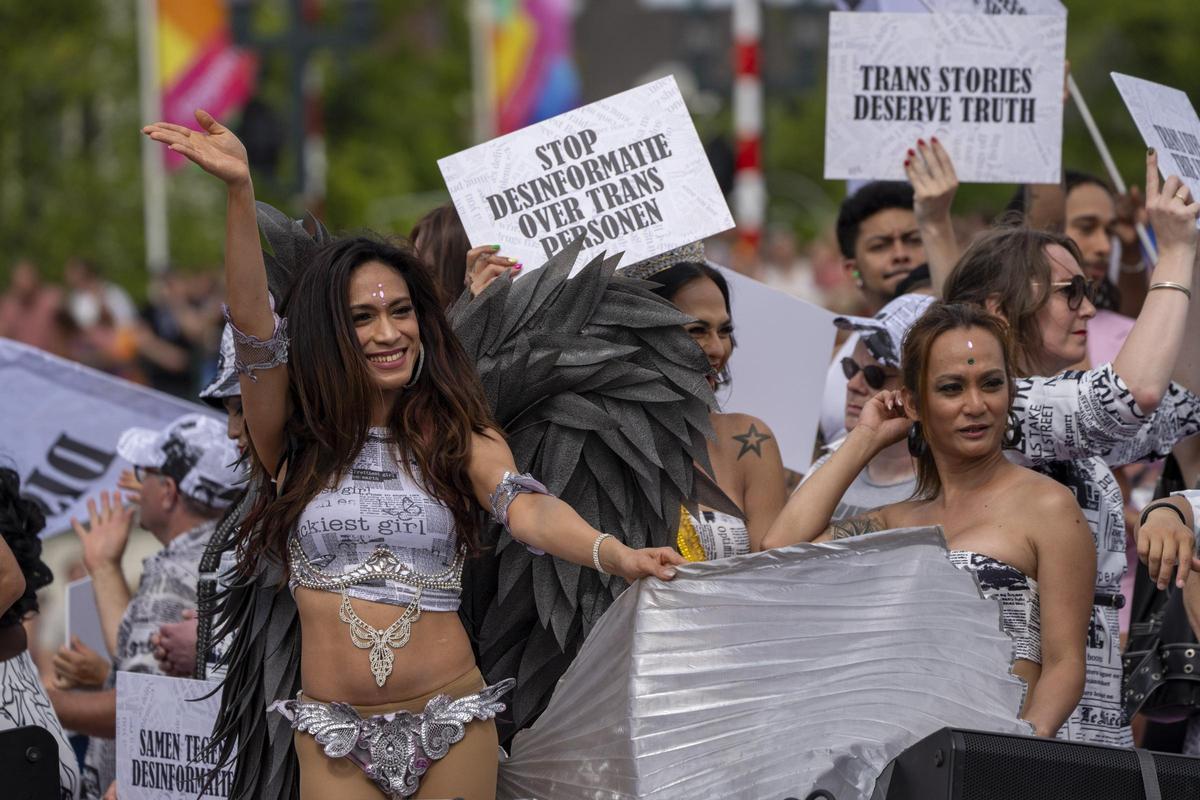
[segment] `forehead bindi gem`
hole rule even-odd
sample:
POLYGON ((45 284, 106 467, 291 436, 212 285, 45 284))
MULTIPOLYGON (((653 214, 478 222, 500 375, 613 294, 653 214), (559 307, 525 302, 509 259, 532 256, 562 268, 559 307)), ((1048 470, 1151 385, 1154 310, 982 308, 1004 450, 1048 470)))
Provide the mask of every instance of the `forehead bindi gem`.
POLYGON ((976 360, 972 357, 967 359, 967 364, 970 365, 974 365, 976 360))
POLYGON ((383 284, 377 284, 378 292, 372 292, 371 295, 373 297, 378 297, 382 301, 386 298, 383 289, 383 284))

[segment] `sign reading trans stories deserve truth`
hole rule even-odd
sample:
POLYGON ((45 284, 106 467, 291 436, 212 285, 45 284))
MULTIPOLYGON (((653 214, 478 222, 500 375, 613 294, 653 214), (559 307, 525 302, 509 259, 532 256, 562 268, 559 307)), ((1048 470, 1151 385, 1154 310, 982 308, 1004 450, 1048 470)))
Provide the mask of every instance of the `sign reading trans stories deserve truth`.
POLYGON ((1173 174, 1181 178, 1191 191, 1192 198, 1200 198, 1200 117, 1186 94, 1178 89, 1114 72, 1112 77, 1146 144, 1158 151, 1160 172, 1165 176, 1173 174))
POLYGON ((904 155, 921 138, 937 137, 950 153, 960 181, 1056 183, 1061 178, 1062 110, 1066 23, 1063 17, 1014 15, 866 14, 830 13, 825 169, 825 179, 905 179, 904 155))
POLYGON ((584 248, 577 263, 579 269, 601 252, 625 252, 624 266, 733 227, 732 218, 673 76, 667 77, 594 103, 439 160, 439 166, 472 245, 500 244, 502 254, 518 259, 529 269, 542 266, 546 260, 578 237, 584 237, 584 248))
POLYGON ((228 797, 233 775, 232 763, 206 783, 214 760, 209 748, 209 739, 222 696, 215 682, 120 671, 117 673, 116 770, 119 797, 123 800, 191 800, 228 797))

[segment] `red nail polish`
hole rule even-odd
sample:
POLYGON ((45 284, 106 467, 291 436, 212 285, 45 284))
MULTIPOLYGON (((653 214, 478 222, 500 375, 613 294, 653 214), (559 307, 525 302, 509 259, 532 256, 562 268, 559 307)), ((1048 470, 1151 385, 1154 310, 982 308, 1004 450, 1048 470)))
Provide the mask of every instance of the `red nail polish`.
POLYGON ((937 143, 938 141, 937 137, 935 136, 930 138, 932 143, 937 143))
POLYGON ((923 146, 925 145, 925 141, 921 138, 918 139, 918 144, 919 146, 923 146))
POLYGON ((909 166, 911 162, 909 162, 911 161, 906 159, 904 162, 904 166, 907 167, 909 166))
POLYGON ((911 149, 907 150, 907 155, 911 157, 915 155, 915 151, 911 149))

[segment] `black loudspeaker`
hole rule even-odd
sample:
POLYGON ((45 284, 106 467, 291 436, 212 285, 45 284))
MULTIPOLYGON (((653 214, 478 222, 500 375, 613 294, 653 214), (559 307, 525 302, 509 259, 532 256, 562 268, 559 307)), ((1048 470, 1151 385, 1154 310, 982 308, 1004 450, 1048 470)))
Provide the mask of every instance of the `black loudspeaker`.
POLYGON ((1181 800, 1200 797, 1200 758, 1040 738, 944 728, 910 747, 895 760, 885 800, 1144 800, 1181 800), (1140 764, 1147 763, 1145 778, 1140 764))
POLYGON ((0 731, 0 776, 4 776, 6 788, 2 794, 6 800, 42 800, 60 797, 60 770, 57 742, 53 735, 43 728, 34 725, 0 731))

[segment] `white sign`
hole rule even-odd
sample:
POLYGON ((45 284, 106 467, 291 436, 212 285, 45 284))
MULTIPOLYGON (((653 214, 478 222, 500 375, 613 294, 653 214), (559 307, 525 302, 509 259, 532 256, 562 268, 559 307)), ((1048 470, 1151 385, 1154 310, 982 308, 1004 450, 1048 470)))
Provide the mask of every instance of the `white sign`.
POLYGON ((221 697, 215 682, 120 671, 117 675, 117 703, 116 740, 118 796, 123 800, 195 800, 199 798, 228 797, 233 777, 232 764, 213 778, 208 791, 201 795, 201 789, 212 765, 208 744, 221 697))
POLYGON ((812 376, 824 375, 832 351, 836 332, 832 322, 834 315, 820 307, 783 293, 725 267, 718 267, 730 285, 731 311, 737 345, 730 360, 731 386, 728 398, 718 391, 722 411, 746 413, 760 418, 772 429, 780 448, 784 466, 797 472, 804 473, 811 464, 815 437, 819 422, 823 383, 812 376))
POLYGON ((1113 72, 1112 77, 1146 144, 1158 151, 1160 172, 1164 175, 1177 175, 1185 182, 1194 198, 1200 197, 1200 120, 1192 103, 1183 91, 1141 79, 1113 72))
POLYGON ((66 645, 69 649, 72 644, 72 637, 76 637, 85 645, 107 659, 109 654, 96 604, 92 580, 89 576, 66 585, 66 645))
POLYGON ((67 529, 72 515, 86 520, 86 498, 103 488, 114 489, 119 473, 129 466, 115 455, 116 441, 126 428, 163 426, 186 413, 203 413, 217 416, 213 410, 126 381, 11 340, 0 338, 0 458, 14 462, 21 479, 21 493, 42 506, 47 521, 42 535, 53 535, 67 529))
POLYGON ((826 121, 825 179, 905 179, 904 156, 919 138, 937 137, 952 156, 959 179, 964 182, 1056 183, 1061 179, 1062 99, 1066 18, 1021 16, 917 14, 860 14, 831 12, 826 121))
POLYGON ((732 228, 733 220, 673 77, 666 77, 506 135, 440 160, 438 164, 472 245, 500 244, 501 253, 524 262, 526 274, 581 235, 586 239, 576 269, 582 269, 596 254, 624 251, 624 266, 732 228))
POLYGON ((1009 14, 1026 15, 1067 16, 1067 10, 1063 4, 1057 0, 919 0, 931 11, 938 13, 954 13, 965 14, 976 13, 1004 15, 1009 14))

